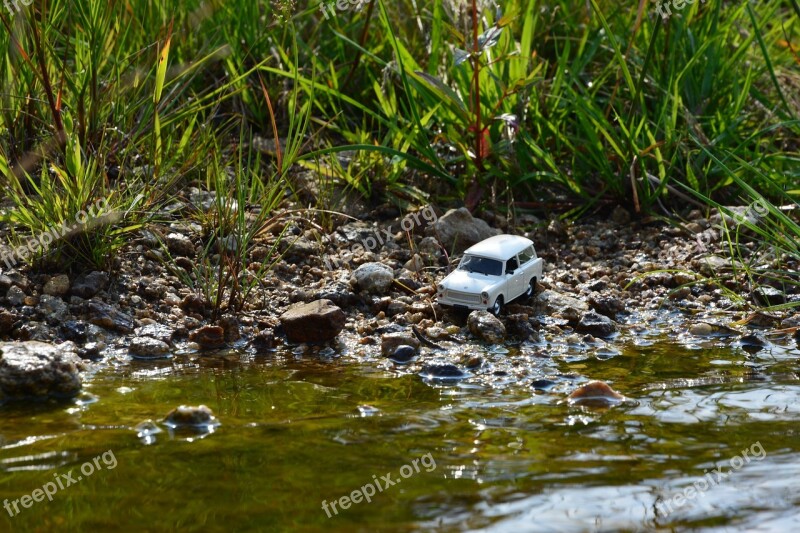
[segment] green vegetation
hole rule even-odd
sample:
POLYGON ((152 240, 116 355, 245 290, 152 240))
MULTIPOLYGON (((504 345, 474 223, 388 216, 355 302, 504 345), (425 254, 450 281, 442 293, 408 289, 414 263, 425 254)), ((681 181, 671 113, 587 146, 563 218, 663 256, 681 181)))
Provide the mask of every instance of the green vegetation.
POLYGON ((769 226, 761 226, 764 240, 797 257, 797 216, 776 207, 796 203, 800 189, 800 8, 795 0, 694 3, 664 20, 646 0, 636 5, 601 0, 548 2, 508 0, 497 7, 471 0, 367 1, 361 9, 331 10, 327 19, 316 4, 238 0, 139 2, 44 0, 20 12, 0 10, 0 183, 10 203, 2 218, 20 235, 41 233, 103 197, 118 216, 48 250, 104 266, 125 241, 125 233, 144 227, 190 184, 218 192, 208 242, 235 238, 236 260, 208 251, 233 270, 210 277, 236 280, 257 230, 283 204, 285 188, 294 189, 297 170, 314 170, 325 187, 337 182, 376 204, 387 200, 402 207, 427 201, 499 209, 534 208, 542 213, 575 216, 618 204, 638 213, 682 210, 687 189, 706 206, 744 204, 763 197, 769 205, 769 226), (258 157, 253 147, 255 135, 273 141, 270 157, 258 157), (245 219, 244 209, 230 209, 232 199, 240 205, 261 205, 256 220, 245 219), (343 165, 337 153, 355 151, 350 165, 343 165))

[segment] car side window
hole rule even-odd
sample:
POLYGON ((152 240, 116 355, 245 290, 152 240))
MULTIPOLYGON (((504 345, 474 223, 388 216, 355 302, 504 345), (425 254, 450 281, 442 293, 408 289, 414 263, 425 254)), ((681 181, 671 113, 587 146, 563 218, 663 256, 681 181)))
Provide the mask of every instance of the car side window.
POLYGON ((510 273, 518 268, 518 265, 516 257, 512 257, 507 261, 506 266, 506 273, 510 273))
POLYGON ((537 257, 532 247, 528 247, 519 254, 520 264, 524 264, 533 259, 537 257))

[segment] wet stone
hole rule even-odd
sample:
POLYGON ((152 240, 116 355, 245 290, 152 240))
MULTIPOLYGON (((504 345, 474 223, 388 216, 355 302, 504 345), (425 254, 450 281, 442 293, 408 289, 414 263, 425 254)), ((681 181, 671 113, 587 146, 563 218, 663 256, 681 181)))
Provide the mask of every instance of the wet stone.
POLYGON ((171 343, 175 333, 174 329, 161 324, 148 324, 136 328, 134 332, 137 336, 144 337, 150 337, 156 339, 168 344, 171 343))
POLYGON ((0 400, 33 397, 43 398, 48 397, 74 397, 81 389, 81 380, 79 372, 85 367, 75 352, 74 344, 69 342, 58 345, 35 341, 11 342, 0 343, 0 400))
POLYGON ((149 359, 166 357, 170 351, 169 345, 162 341, 149 337, 136 337, 131 342, 129 348, 130 353, 136 358, 149 359))
POLYGON ((575 390, 568 397, 569 403, 590 406, 608 406, 625 400, 625 397, 613 389, 606 383, 602 381, 592 381, 583 385, 575 390))
POLYGON ((402 332, 392 332, 381 335, 381 352, 384 357, 388 357, 392 354, 395 353, 400 346, 410 346, 415 352, 419 350, 420 346, 420 342, 412 333, 402 332))
POLYGON ((443 380, 447 381, 452 380, 459 380, 469 376, 455 365, 447 363, 431 363, 423 366, 420 372, 420 376, 427 379, 434 380, 443 380))
POLYGON ((190 333, 189 338, 190 341, 195 342, 203 349, 215 349, 225 347, 224 329, 219 326, 215 326, 207 325, 194 330, 190 333))
POLYGON ((486 342, 494 344, 502 343, 505 339, 506 335, 506 330, 504 325, 498 318, 487 311, 472 311, 468 318, 468 326, 471 333, 486 342))
POLYGON ((398 364, 406 364, 412 361, 416 357, 417 353, 414 347, 407 345, 400 345, 387 357, 392 361, 398 364))
POLYGON ((387 292, 394 279, 394 274, 392 269, 385 264, 372 262, 363 264, 356 269, 353 274, 353 284, 361 290, 371 294, 382 294, 387 292))
POLYGON ((193 256, 195 252, 195 248, 191 240, 187 236, 177 233, 171 233, 166 236, 166 243, 170 253, 176 256, 185 256, 189 257, 193 256))
POLYGON ((753 298, 756 303, 762 306, 767 306, 780 305, 786 303, 786 296, 782 291, 770 286, 761 286, 754 290, 752 293, 753 298))
POLYGON ((576 326, 576 330, 581 332, 588 333, 597 337, 607 338, 617 331, 616 323, 606 316, 598 314, 593 310, 582 315, 580 320, 576 326))
POLYGON ((210 408, 204 405, 192 406, 181 405, 169 412, 163 421, 166 426, 173 428, 194 428, 201 427, 218 426, 219 423, 210 408))

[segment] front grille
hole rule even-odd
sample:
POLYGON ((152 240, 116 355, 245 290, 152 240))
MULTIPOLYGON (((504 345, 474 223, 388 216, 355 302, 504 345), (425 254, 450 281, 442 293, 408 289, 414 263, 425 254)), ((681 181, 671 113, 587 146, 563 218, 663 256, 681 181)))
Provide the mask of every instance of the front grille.
POLYGON ((447 297, 452 300, 467 303, 472 303, 476 304, 481 303, 481 299, 480 295, 451 290, 447 290, 447 297))

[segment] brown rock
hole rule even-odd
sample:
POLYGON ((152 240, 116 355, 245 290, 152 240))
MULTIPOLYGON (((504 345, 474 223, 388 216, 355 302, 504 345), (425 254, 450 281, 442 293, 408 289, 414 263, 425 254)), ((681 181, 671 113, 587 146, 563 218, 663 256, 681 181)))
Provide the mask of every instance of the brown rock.
POLYGON ((281 315, 280 320, 288 339, 292 342, 302 343, 307 342, 323 342, 335 338, 345 325, 346 314, 328 299, 323 299, 294 306, 281 315))
POLYGON ((594 406, 602 406, 620 402, 626 398, 612 389, 608 384, 602 381, 592 381, 583 385, 571 393, 568 398, 570 403, 594 406))
POLYGON ((225 340, 224 329, 219 326, 212 326, 208 325, 199 328, 191 332, 189 336, 189 340, 198 344, 204 349, 214 349, 223 347, 225 344, 225 340))

